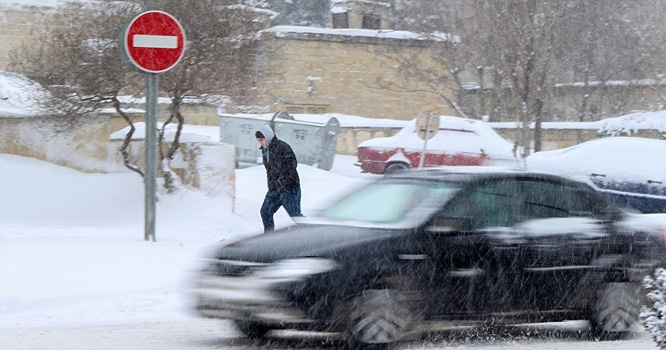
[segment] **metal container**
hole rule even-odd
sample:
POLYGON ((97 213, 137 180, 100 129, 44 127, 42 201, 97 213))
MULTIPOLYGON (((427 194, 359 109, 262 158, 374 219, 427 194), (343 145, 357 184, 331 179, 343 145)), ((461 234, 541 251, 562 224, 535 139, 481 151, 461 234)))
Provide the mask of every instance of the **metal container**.
POLYGON ((293 119, 295 118, 284 111, 274 113, 272 117, 265 115, 242 116, 226 114, 220 115, 220 141, 226 143, 234 145, 236 149, 236 162, 261 164, 261 154, 258 143, 254 135, 261 125, 268 124, 274 131, 276 136, 290 145, 293 149, 299 163, 313 166, 325 170, 330 170, 333 164, 340 126, 338 120, 334 117, 329 118, 325 123, 293 119))

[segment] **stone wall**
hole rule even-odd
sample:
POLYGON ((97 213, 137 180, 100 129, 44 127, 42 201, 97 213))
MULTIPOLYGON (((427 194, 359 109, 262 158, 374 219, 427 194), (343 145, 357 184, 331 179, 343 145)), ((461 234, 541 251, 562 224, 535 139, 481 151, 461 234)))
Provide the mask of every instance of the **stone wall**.
POLYGON ((46 21, 51 19, 51 14, 55 13, 55 8, 48 6, 29 6, 6 4, 0 5, 0 69, 9 71, 10 53, 24 45, 29 45, 37 40, 40 36, 50 32, 49 26, 46 21))
MULTIPOLYGON (((419 57, 431 57, 435 54, 425 41, 400 38, 391 38, 368 35, 360 37, 358 29, 316 31, 316 28, 296 28, 290 33, 271 31, 264 32, 262 54, 255 60, 249 58, 247 63, 255 68, 255 87, 247 92, 249 104, 245 106, 266 112, 286 111, 292 113, 340 113, 372 118, 407 120, 413 119, 425 105, 432 104, 438 107, 442 115, 456 115, 442 98, 419 90, 419 81, 412 82, 414 87, 410 93, 377 88, 377 79, 397 81, 401 79, 390 61, 376 53, 377 49, 398 45, 403 51, 419 57)), ((666 80, 652 82, 636 82, 626 86, 613 81, 607 86, 595 88, 588 103, 590 115, 586 121, 595 120, 627 113, 634 110, 659 110, 664 108, 663 96, 666 80)), ((40 36, 51 32, 46 20, 51 20, 56 8, 47 6, 25 6, 0 4, 0 69, 8 70, 10 52, 24 45, 32 45, 40 36)), ((580 106, 581 87, 575 84, 568 86, 558 86, 551 99, 544 121, 577 120, 580 106)), ((184 114, 188 124, 197 123, 208 125, 219 125, 217 115, 206 112, 206 117, 201 112, 185 110, 184 114), (200 117, 190 119, 193 114, 200 117)), ((468 96, 472 104, 482 104, 468 96)), ((227 112, 234 113, 233 106, 228 106, 227 112)), ((482 111, 487 114, 493 111, 482 111)))
POLYGON ((372 118, 410 120, 416 117, 424 106, 429 104, 436 105, 445 116, 455 114, 442 98, 426 91, 431 90, 416 80, 407 83, 413 87, 410 91, 396 91, 378 88, 377 80, 396 81, 402 80, 391 61, 384 56, 377 54, 377 49, 389 46, 399 46, 401 50, 408 50, 423 58, 431 57, 434 53, 423 41, 415 40, 368 37, 341 34, 317 33, 281 33, 269 32, 264 35, 265 53, 258 60, 257 65, 263 74, 257 77, 257 87, 254 91, 257 106, 269 106, 271 111, 284 110, 290 113, 339 113, 372 118))
MULTIPOLYGON (((375 118, 386 118, 410 120, 427 104, 438 105, 442 114, 451 115, 453 111, 436 95, 418 92, 397 92, 377 89, 376 79, 398 80, 397 72, 391 68, 391 64, 373 52, 374 48, 399 44, 405 50, 414 50, 415 54, 426 57, 432 53, 423 43, 416 40, 363 37, 352 35, 306 35, 274 36, 269 33, 266 38, 263 56, 251 64, 257 64, 256 88, 248 92, 252 104, 271 112, 285 110, 291 113, 322 113, 331 112, 375 118)), ((25 45, 31 45, 42 35, 49 33, 48 21, 57 8, 45 6, 41 7, 13 5, 3 5, 0 9, 0 69, 9 70, 9 53, 25 45)), ((196 122, 214 126, 218 120, 216 114, 205 118, 198 118, 196 122)), ((196 111, 183 111, 186 118, 192 114, 203 115, 196 111)))
POLYGON ((358 151, 356 151, 358 144, 369 139, 393 136, 402 128, 384 127, 373 128, 367 127, 355 127, 353 128, 340 128, 338 136, 338 141, 336 149, 336 154, 349 155, 356 155, 358 151))
MULTIPOLYGON (((394 135, 402 128, 396 127, 380 127, 376 128, 364 127, 344 127, 339 130, 337 149, 337 154, 350 155, 357 155, 356 149, 359 143, 369 139, 383 137, 389 137, 394 135)), ((542 151, 560 149, 572 146, 584 142, 599 138, 598 130, 586 128, 571 128, 542 129, 542 151)), ((509 142, 514 142, 519 132, 515 127, 508 127, 497 125, 491 125, 498 134, 509 142)), ((664 137, 659 130, 653 129, 640 129, 627 136, 659 139, 663 140, 664 137)))

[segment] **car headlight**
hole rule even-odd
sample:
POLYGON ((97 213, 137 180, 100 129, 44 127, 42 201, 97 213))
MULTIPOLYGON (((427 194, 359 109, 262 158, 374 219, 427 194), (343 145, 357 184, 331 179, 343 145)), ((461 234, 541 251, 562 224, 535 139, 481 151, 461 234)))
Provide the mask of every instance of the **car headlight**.
POLYGON ((312 258, 302 258, 300 259, 292 259, 282 260, 257 270, 255 273, 255 277, 270 279, 296 279, 300 277, 323 273, 334 269, 337 264, 333 261, 328 259, 312 258))

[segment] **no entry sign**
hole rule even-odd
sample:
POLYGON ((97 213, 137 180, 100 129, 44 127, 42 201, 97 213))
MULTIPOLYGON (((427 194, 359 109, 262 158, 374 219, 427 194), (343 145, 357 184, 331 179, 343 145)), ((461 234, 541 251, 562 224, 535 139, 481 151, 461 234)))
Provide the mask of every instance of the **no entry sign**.
POLYGON ((139 15, 129 22, 126 28, 121 34, 121 50, 126 61, 132 66, 142 71, 150 73, 159 73, 167 71, 176 65, 183 56, 185 48, 185 36, 183 28, 175 18, 167 13, 160 11, 148 11, 139 15))

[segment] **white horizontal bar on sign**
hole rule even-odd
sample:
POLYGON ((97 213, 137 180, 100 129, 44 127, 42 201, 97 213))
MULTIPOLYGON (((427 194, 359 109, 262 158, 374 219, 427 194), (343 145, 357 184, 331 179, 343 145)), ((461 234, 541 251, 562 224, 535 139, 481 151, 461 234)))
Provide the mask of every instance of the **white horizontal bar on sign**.
POLYGON ((174 49, 178 48, 177 36, 171 36, 149 35, 137 35, 139 34, 133 36, 133 47, 155 48, 174 49))

